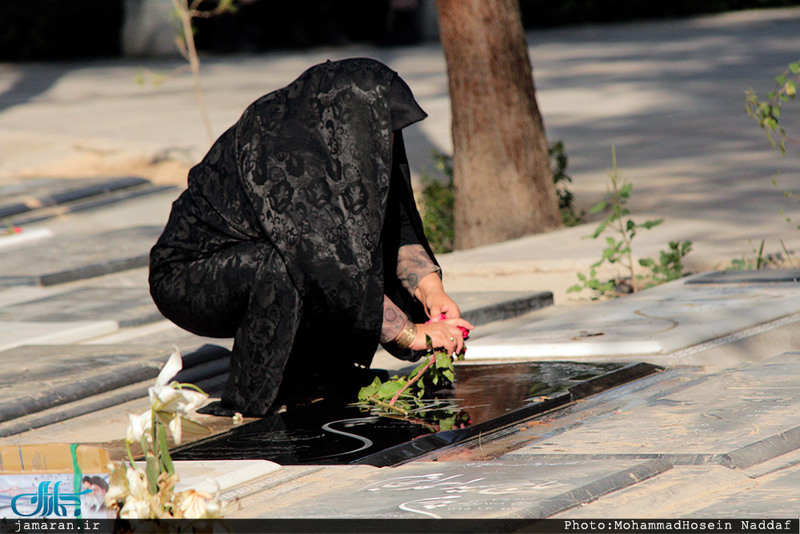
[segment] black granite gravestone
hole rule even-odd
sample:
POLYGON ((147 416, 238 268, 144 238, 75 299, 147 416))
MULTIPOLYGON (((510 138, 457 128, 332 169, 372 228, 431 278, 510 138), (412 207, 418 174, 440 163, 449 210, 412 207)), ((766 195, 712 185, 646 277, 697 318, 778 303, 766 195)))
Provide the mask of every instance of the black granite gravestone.
POLYGON ((576 399, 654 372, 658 367, 646 364, 551 362, 483 365, 462 365, 456 367, 455 387, 447 393, 441 392, 426 410, 409 419, 378 416, 367 407, 350 404, 341 399, 328 399, 269 416, 219 435, 176 449, 171 456, 176 460, 235 459, 266 459, 286 465, 366 463, 372 465, 393 465, 442 446, 448 445, 566 404, 576 399), (454 415, 466 423, 447 431, 438 432, 437 418, 454 415))

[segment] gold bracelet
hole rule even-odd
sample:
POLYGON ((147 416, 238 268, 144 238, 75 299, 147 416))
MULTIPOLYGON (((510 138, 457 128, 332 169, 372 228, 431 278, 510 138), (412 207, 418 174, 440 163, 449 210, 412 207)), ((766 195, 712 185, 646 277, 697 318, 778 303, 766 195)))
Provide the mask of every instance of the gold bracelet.
POLYGON ((398 348, 406 349, 410 347, 414 341, 416 337, 417 333, 417 328, 416 324, 409 320, 406 323, 402 330, 395 340, 394 342, 398 348))

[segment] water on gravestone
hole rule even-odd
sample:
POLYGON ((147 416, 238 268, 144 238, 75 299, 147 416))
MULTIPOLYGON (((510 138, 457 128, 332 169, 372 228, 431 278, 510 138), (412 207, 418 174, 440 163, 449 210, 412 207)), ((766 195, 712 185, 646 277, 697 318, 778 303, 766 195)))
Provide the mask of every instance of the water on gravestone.
POLYGON ((318 464, 346 464, 436 432, 436 422, 443 417, 456 417, 458 427, 480 424, 490 429, 492 421, 497 420, 499 425, 510 424, 506 415, 543 403, 554 395, 566 393, 569 388, 593 379, 611 374, 625 366, 617 363, 537 362, 504 364, 474 364, 457 366, 453 387, 438 391, 429 409, 409 420, 375 415, 366 407, 349 404, 345 400, 327 399, 269 416, 233 429, 225 433, 181 447, 171 453, 174 460, 266 459, 285 465, 318 464))

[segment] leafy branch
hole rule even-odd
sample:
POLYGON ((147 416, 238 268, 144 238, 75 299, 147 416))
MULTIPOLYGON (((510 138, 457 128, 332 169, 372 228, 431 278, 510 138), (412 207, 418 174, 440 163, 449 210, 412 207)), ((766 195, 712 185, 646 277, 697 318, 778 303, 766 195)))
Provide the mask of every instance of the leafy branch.
POLYGON ((451 355, 443 349, 433 349, 431 340, 427 336, 428 352, 423 361, 406 377, 396 376, 385 382, 376 377, 370 385, 364 387, 359 391, 358 399, 363 407, 368 407, 385 416, 394 416, 431 427, 435 430, 447 430, 466 422, 466 414, 455 409, 442 409, 438 402, 432 402, 434 389, 448 387, 455 379, 454 359, 463 360, 465 349, 456 355, 451 355))
POLYGON ((608 230, 617 236, 606 236, 606 246, 599 260, 591 265, 589 274, 577 273, 579 283, 570 287, 567 292, 578 292, 588 288, 596 293, 595 299, 602 297, 616 297, 621 293, 636 292, 641 289, 676 279, 683 275, 682 259, 691 251, 691 241, 670 241, 668 251, 661 251, 659 261, 644 257, 635 263, 632 248, 633 240, 641 229, 649 230, 661 224, 663 219, 650 220, 640 224, 629 217, 631 212, 626 206, 632 194, 633 186, 622 179, 618 169, 615 149, 612 145, 612 167, 609 172, 610 184, 607 200, 600 201, 590 209, 589 213, 594 214, 608 210, 608 215, 598 225, 592 234, 585 237, 597 239, 608 230), (612 265, 619 264, 627 276, 602 281, 597 278, 597 269, 606 263, 612 265), (638 266, 645 269, 644 275, 638 271, 638 266))
POLYGON ((762 101, 752 89, 746 91, 745 101, 747 114, 758 122, 761 127, 766 133, 769 140, 773 147, 779 147, 781 153, 785 154, 787 141, 800 147, 800 140, 790 136, 786 131, 780 121, 782 105, 790 100, 796 100, 797 86, 800 81, 800 60, 788 65, 787 69, 781 74, 775 77, 775 88, 766 95, 766 100, 762 101), (779 139, 777 144, 773 134, 777 133, 779 139))

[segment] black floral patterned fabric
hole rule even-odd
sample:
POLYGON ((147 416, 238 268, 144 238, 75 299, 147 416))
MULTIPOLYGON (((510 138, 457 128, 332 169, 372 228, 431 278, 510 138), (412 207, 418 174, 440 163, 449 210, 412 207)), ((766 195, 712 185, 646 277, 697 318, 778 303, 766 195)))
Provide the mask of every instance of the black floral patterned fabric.
MULTIPOLYGON (((354 364, 369 366, 381 329, 384 292, 415 320, 425 320, 421 307, 403 291, 394 271, 401 232, 398 213, 405 212, 418 239, 432 257, 414 204, 400 129, 425 117, 406 84, 393 71, 375 60, 360 58, 315 65, 286 87, 263 96, 246 109, 241 118, 217 140, 203 160, 189 172, 188 187, 176 201, 164 232, 151 251, 150 282, 152 298, 167 319, 198 335, 234 338, 230 376, 222 397, 222 405, 247 415, 266 415, 280 391, 305 389, 312 374, 329 386, 343 383, 353 374, 354 364)), ((406 353, 397 356, 413 359, 415 355, 406 353)))

